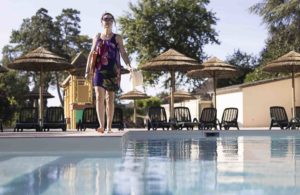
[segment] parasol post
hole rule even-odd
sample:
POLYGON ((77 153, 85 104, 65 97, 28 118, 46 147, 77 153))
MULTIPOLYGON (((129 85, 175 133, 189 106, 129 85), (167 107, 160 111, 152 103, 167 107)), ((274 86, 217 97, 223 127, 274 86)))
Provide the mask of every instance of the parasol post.
POLYGON ((173 70, 169 73, 171 73, 171 107, 170 118, 171 120, 174 119, 174 100, 175 84, 175 72, 173 70))
POLYGON ((133 99, 134 103, 134 110, 133 121, 135 125, 136 123, 136 101, 134 100, 133 99))
POLYGON ((294 73, 294 67, 293 65, 292 76, 292 99, 293 97, 292 102, 292 118, 295 118, 296 117, 295 110, 295 88, 294 73))
POLYGON ((213 72, 213 80, 214 94, 214 98, 213 96, 214 100, 214 108, 216 108, 216 86, 217 86, 216 82, 217 84, 215 72, 213 72))
POLYGON ((40 105, 39 112, 39 116, 40 128, 42 128, 43 124, 43 98, 42 94, 43 90, 43 66, 41 66, 40 77, 40 81, 39 96, 40 101, 39 104, 40 102, 39 107, 40 105))

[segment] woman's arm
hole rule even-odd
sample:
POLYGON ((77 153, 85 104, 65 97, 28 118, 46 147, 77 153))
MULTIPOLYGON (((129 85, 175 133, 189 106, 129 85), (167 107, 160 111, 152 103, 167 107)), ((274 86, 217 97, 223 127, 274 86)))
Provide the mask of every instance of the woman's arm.
POLYGON ((116 35, 116 41, 121 55, 123 60, 124 60, 125 64, 130 68, 131 68, 130 62, 128 56, 128 55, 125 50, 123 43, 123 40, 121 36, 120 35, 116 35))

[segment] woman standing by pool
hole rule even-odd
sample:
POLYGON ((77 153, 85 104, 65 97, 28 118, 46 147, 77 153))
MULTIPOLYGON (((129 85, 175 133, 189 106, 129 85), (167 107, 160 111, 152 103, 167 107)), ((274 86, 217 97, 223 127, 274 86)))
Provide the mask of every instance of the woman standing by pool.
POLYGON ((108 132, 111 133, 111 128, 114 112, 114 103, 115 93, 120 87, 120 81, 121 77, 120 72, 121 67, 120 58, 121 53, 122 58, 130 70, 131 69, 130 62, 127 54, 124 48, 123 44, 123 40, 121 36, 112 32, 112 26, 115 21, 114 17, 111 13, 105 12, 101 18, 101 22, 103 27, 103 31, 101 33, 97 34, 93 41, 91 51, 88 57, 85 75, 85 78, 93 78, 93 85, 95 90, 96 98, 96 108, 98 120, 100 125, 97 131, 103 134, 105 129, 104 124, 105 109, 104 106, 104 99, 106 96, 107 127, 108 132), (94 57, 95 55, 95 63, 92 62, 94 57))

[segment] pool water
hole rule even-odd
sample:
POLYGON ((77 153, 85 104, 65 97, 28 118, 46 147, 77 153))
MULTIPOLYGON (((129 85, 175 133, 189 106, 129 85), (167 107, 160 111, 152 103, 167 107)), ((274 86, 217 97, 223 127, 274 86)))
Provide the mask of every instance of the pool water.
POLYGON ((300 194, 300 137, 273 137, 263 136, 259 137, 251 136, 248 137, 225 137, 192 139, 128 140, 126 148, 123 148, 123 157, 105 158, 96 155, 56 155, 48 156, 28 155, 24 156, 16 155, 0 155, 0 194, 105 194, 228 194, 300 194))

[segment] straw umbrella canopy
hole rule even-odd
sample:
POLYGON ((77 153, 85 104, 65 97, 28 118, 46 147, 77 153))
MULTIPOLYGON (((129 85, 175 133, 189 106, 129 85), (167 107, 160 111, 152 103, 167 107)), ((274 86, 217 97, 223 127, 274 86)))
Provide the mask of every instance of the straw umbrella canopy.
POLYGON ((8 65, 7 67, 12 69, 38 72, 40 73, 39 96, 40 101, 39 108, 39 118, 41 122, 41 124, 43 123, 42 118, 43 120, 43 98, 42 94, 43 90, 43 73, 49 71, 61 71, 69 69, 73 68, 72 67, 72 65, 66 61, 67 60, 49 51, 42 47, 40 47, 38 48, 19 58, 18 58, 8 65))
MULTIPOLYGON (((33 101, 34 104, 32 105, 38 105, 39 94, 39 90, 38 88, 34 88, 34 89, 24 96, 27 98, 31 101, 33 101)), ((43 90, 42 97, 43 95, 43 99, 55 98, 54 97, 54 96, 47 91, 45 90, 43 90)))
POLYGON ((216 89, 217 79, 222 78, 229 78, 234 77, 239 75, 240 73, 236 68, 236 67, 227 63, 226 63, 215 57, 213 57, 202 63, 203 67, 201 70, 194 70, 187 72, 187 76, 194 78, 213 78, 214 98, 214 107, 216 107, 216 89))
POLYGON ((5 67, 0 65, 0 73, 4 73, 9 71, 5 68, 5 67))
POLYGON ((170 72, 171 80, 171 94, 170 92, 171 97, 170 114, 170 118, 173 119, 174 117, 174 103, 175 81, 175 72, 184 72, 195 69, 199 69, 203 67, 196 61, 196 60, 186 56, 173 49, 169 49, 169 50, 150 60, 146 63, 141 66, 141 69, 147 71, 163 71, 170 72))
POLYGON ((135 100, 142 99, 146 99, 151 97, 146 94, 135 89, 133 90, 128 92, 121 95, 120 98, 121 99, 126 100, 124 99, 130 100, 134 100, 134 110, 133 122, 136 123, 136 102, 135 100))
MULTIPOLYGON (((197 98, 188 92, 179 90, 180 91, 175 91, 174 94, 174 101, 179 101, 190 100, 195 99, 197 98)), ((166 99, 170 100, 171 98, 170 94, 169 96, 166 97, 166 99)))
POLYGON ((263 67, 264 72, 265 71, 272 72, 279 72, 292 73, 292 115, 294 119, 295 117, 295 84, 294 80, 295 74, 296 72, 300 72, 300 54, 294 51, 290 51, 290 52, 267 64, 263 67))
MULTIPOLYGON (((26 97, 34 99, 39 99, 39 91, 37 88, 31 91, 27 94, 24 96, 26 97)), ((43 90, 43 94, 42 92, 43 98, 48 98, 46 99, 50 98, 54 98, 54 96, 47 91, 45 90, 43 90)))

